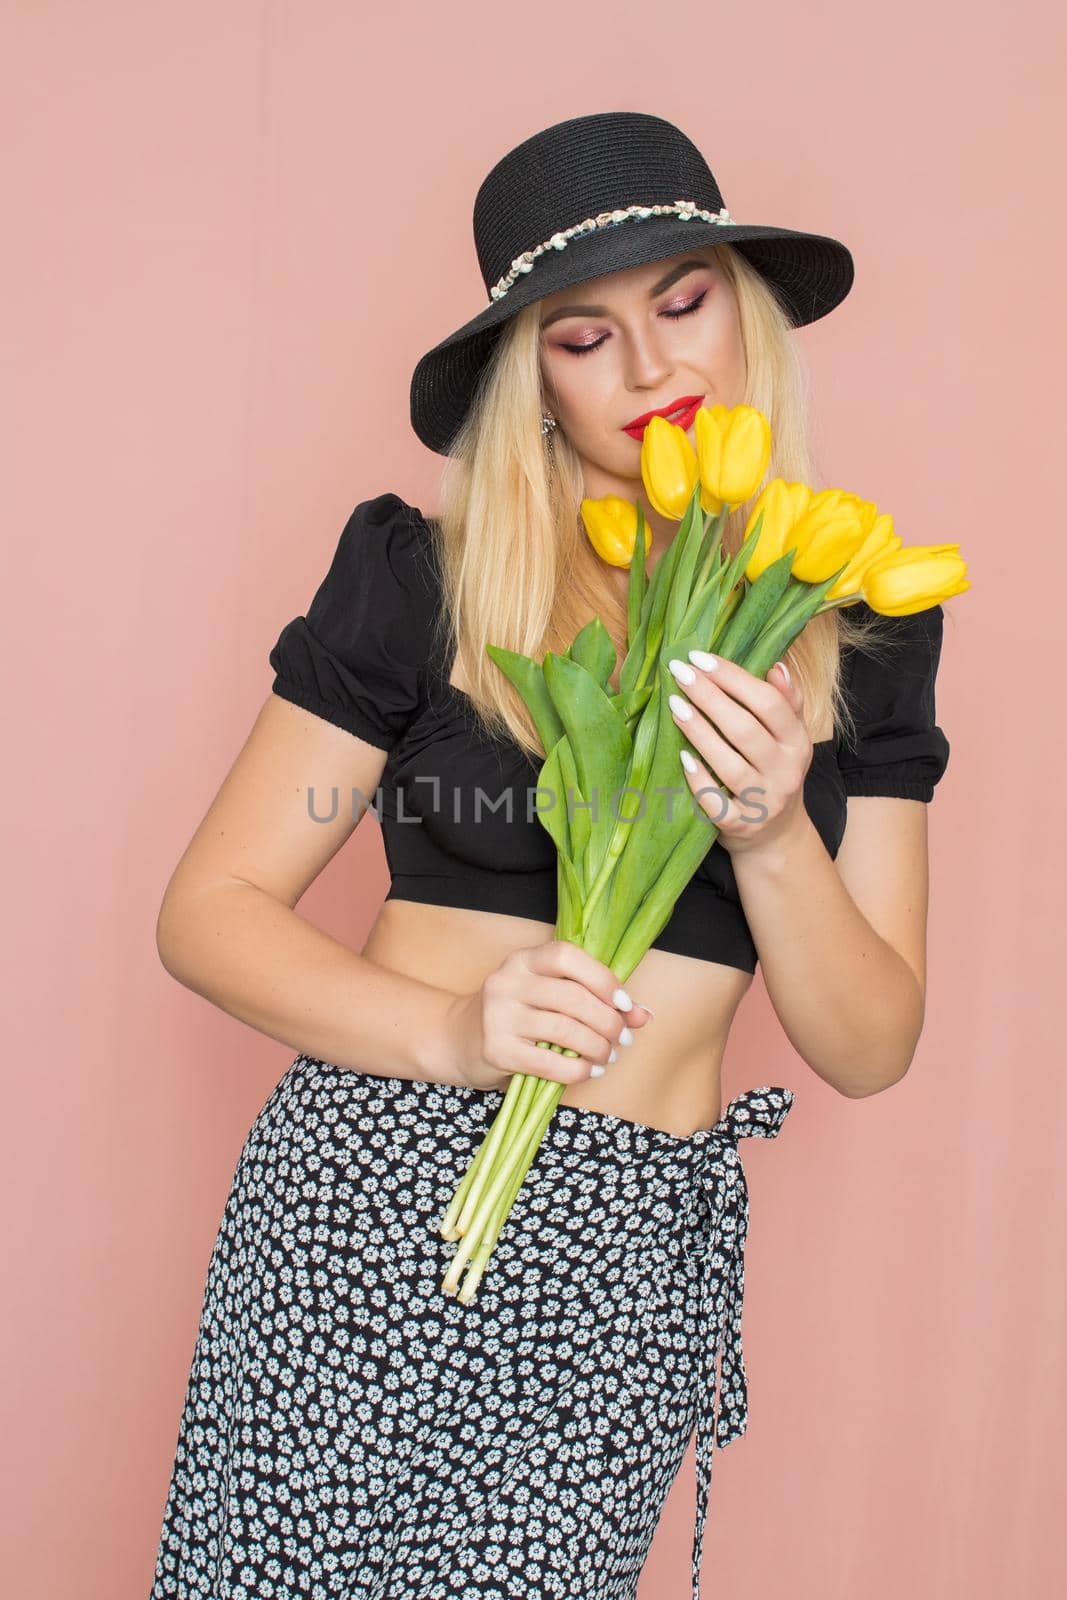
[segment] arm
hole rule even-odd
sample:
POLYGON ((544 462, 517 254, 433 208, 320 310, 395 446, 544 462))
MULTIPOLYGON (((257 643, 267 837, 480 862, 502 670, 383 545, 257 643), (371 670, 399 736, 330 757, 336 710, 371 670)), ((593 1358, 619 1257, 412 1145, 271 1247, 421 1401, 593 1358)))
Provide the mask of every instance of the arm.
POLYGON ((846 1096, 861 1097, 891 1086, 907 1072, 924 1024, 927 899, 927 818, 924 803, 913 799, 866 796, 850 798, 848 827, 835 863, 805 812, 799 813, 773 846, 734 854, 732 863, 771 1001, 792 1045, 817 1074, 846 1096))
POLYGON ((859 743, 839 761, 849 805, 848 825, 835 862, 828 854, 804 807, 803 789, 813 750, 803 718, 803 692, 776 665, 764 682, 733 662, 690 652, 697 671, 685 685, 693 715, 679 720, 703 760, 687 776, 700 804, 720 826, 720 841, 727 849, 773 1005, 792 1044, 818 1075, 851 1098, 877 1092, 902 1078, 913 1057, 924 1022, 928 878, 926 809, 948 760, 948 743, 935 721, 934 682, 940 651, 942 612, 937 609, 896 620, 894 636, 900 648, 890 669, 869 661, 849 663, 848 692, 855 697, 859 743), (734 797, 723 810, 715 773, 734 797))
MULTIPOLYGON (((499 1089, 515 1071, 571 1082, 599 1072, 616 1042, 629 1042, 615 997, 622 994, 609 967, 555 939, 512 952, 472 995, 459 995, 395 972, 351 951, 296 914, 296 904, 374 802, 387 759, 420 707, 440 594, 425 555, 425 524, 417 510, 390 493, 359 503, 346 522, 327 573, 305 615, 287 622, 269 656, 276 679, 249 737, 169 882, 159 914, 156 943, 164 965, 177 980, 244 1022, 308 1055, 371 1074, 499 1089), (340 797, 336 819, 319 823, 307 801, 310 791, 340 797), (575 1051, 573 1058, 537 1048, 539 1038, 575 1051)), ((627 1025, 642 1027, 652 1014, 625 999, 627 1025)))
POLYGON ((387 752, 271 694, 261 711, 250 735, 170 879, 159 911, 156 938, 162 964, 177 980, 233 1016, 297 1050, 342 1066, 376 1074, 454 1083, 468 1082, 448 1045, 444 1017, 457 998, 448 991, 393 972, 358 955, 307 921, 293 907, 355 828, 351 809, 342 798, 335 821, 315 822, 309 814, 306 796, 310 784, 321 797, 336 787, 341 798, 355 790, 373 804, 387 752))
POLYGON ((395 972, 354 953, 300 916, 293 907, 362 819, 341 803, 335 820, 317 823, 309 813, 307 788, 374 800, 387 752, 272 693, 167 886, 157 922, 157 947, 165 968, 180 982, 243 1022, 309 1056, 373 1075, 423 1080, 481 1088, 506 1088, 511 1073, 526 1072, 570 1084, 600 1073, 615 1044, 629 1042, 620 1012, 631 1029, 645 1026, 652 1014, 639 1004, 620 1006, 621 991, 610 968, 572 945, 552 939, 511 953, 474 994, 458 994, 395 972), (532 1040, 543 1037, 579 1052, 574 1058, 538 1049, 532 1040))

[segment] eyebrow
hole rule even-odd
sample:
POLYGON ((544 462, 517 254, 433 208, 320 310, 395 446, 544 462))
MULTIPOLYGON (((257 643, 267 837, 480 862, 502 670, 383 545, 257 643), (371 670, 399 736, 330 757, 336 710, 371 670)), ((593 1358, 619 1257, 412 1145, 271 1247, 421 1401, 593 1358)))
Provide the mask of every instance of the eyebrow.
MULTIPOLYGON (((648 291, 650 299, 666 290, 682 277, 694 270, 711 266, 707 260, 689 259, 678 264, 648 291)), ((589 316, 593 317, 611 315, 609 308, 596 305, 570 305, 558 308, 545 317, 540 325, 541 329, 547 328, 553 322, 567 316, 589 316)))

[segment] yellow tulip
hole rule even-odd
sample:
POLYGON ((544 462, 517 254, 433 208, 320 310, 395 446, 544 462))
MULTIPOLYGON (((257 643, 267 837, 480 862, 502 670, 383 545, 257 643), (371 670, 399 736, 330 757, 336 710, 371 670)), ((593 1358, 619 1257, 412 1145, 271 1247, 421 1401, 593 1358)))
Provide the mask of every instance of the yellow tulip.
POLYGON ((694 423, 697 454, 706 510, 718 512, 725 503, 732 510, 755 494, 766 474, 771 452, 771 430, 767 418, 757 409, 744 404, 730 408, 720 405, 699 408, 694 423))
POLYGON ((959 548, 958 544, 923 546, 906 546, 871 564, 864 575, 863 588, 864 599, 875 612, 890 616, 908 615, 927 609, 969 589, 966 562, 955 553, 959 548))
POLYGON ((902 541, 894 531, 892 514, 885 513, 877 517, 869 533, 840 577, 826 593, 827 602, 837 600, 849 595, 859 596, 862 590, 862 580, 867 570, 875 561, 901 547, 902 541))
MULTIPOLYGON (((610 494, 598 499, 584 498, 581 502, 581 516, 591 544, 604 561, 614 566, 627 568, 631 565, 636 543, 638 523, 638 510, 635 503, 610 494)), ((646 557, 651 545, 651 529, 646 521, 644 527, 646 557)))
POLYGON ((815 493, 794 526, 790 536, 790 543, 799 546, 791 571, 796 578, 809 583, 824 582, 855 556, 870 532, 877 517, 877 507, 873 504, 841 489, 826 489, 815 493))
POLYGON ((642 442, 641 457, 642 478, 650 503, 656 512, 673 521, 680 521, 685 514, 699 477, 696 453, 684 429, 660 416, 653 416, 645 428, 642 442))
POLYGON ((754 582, 767 567, 782 556, 794 543, 791 535, 793 527, 810 502, 812 495, 810 487, 802 482, 790 483, 776 477, 766 485, 755 502, 746 525, 744 539, 750 536, 761 513, 763 517, 760 532, 745 569, 745 576, 750 583, 754 582))

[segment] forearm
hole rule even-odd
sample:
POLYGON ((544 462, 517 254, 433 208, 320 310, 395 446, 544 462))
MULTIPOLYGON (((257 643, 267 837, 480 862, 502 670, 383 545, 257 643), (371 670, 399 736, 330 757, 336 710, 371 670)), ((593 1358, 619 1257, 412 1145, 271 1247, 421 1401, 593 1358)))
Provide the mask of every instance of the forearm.
POLYGON ((348 949, 281 902, 252 884, 234 882, 163 901, 156 940, 164 966, 178 981, 253 1028, 309 1056, 375 1075, 453 1083, 465 1082, 447 1047, 444 1024, 449 1005, 457 998, 451 992, 394 972, 348 949))
POLYGON ((922 1029, 924 1007, 920 987, 910 966, 869 924, 847 890, 807 813, 789 838, 770 849, 737 852, 732 860, 745 914, 755 942, 768 993, 790 1042, 817 1074, 843 1094, 856 1097, 878 1092, 900 1079, 908 1068, 922 1029))

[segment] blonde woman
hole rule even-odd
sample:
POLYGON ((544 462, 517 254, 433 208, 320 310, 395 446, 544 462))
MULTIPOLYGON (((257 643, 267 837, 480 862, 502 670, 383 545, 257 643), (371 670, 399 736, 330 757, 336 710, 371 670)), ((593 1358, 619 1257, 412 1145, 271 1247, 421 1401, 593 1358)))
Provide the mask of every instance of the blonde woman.
MULTIPOLYGON (((707 656, 672 663, 675 714, 695 755, 678 797, 706 806, 710 766, 732 790, 762 790, 759 821, 731 806, 708 856, 624 990, 608 967, 555 937, 556 851, 536 811, 541 748, 526 707, 484 651, 489 641, 540 658, 598 613, 625 654, 627 572, 604 564, 583 532, 582 497, 641 499, 652 531, 651 570, 676 530, 646 502, 640 471, 642 427, 656 411, 690 429, 698 405, 750 403, 769 417, 775 446, 768 475, 815 484, 794 328, 825 316, 850 290, 853 258, 838 240, 732 219, 704 157, 673 124, 640 113, 604 113, 552 126, 507 153, 480 186, 473 222, 489 305, 419 361, 410 392, 415 433, 448 460, 434 517, 389 491, 358 501, 309 609, 284 627, 271 654, 272 693, 166 890, 157 933, 162 961, 178 980, 298 1054, 256 1119, 241 1155, 211 1261, 151 1597, 437 1600, 445 1596, 624 1600, 634 1595, 665 1500, 696 1427, 698 1502, 691 1577, 696 1600, 712 1452, 745 1432, 748 1394, 739 1334, 748 1200, 738 1139, 776 1136, 794 1096, 763 1084, 722 1105, 720 1068, 730 1027, 760 961, 771 1001, 795 1050, 817 1075, 850 1098, 881 1092, 906 1073, 924 1023, 926 810, 949 754, 934 708, 942 609, 888 621, 859 605, 817 616, 765 681, 707 656), (567 1085, 473 1301, 466 1306, 440 1289, 455 1246, 439 1237, 440 1220, 514 1073, 535 1073, 567 1085), (297 902, 373 803, 381 820, 392 883, 361 955, 301 918, 297 902)), ((750 507, 729 519, 726 546, 736 550, 750 507)))

